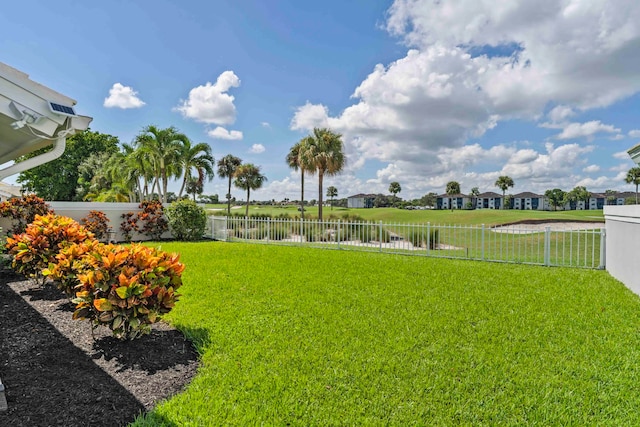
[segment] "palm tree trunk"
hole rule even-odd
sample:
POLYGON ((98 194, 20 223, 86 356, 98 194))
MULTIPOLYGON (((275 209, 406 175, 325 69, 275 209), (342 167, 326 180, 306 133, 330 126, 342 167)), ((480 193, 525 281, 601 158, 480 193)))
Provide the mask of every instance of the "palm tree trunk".
POLYGON ((178 198, 181 198, 187 182, 188 174, 186 170, 185 172, 182 183, 178 196, 178 198))
POLYGON ((301 168, 301 199, 300 203, 301 215, 301 219, 304 220, 304 170, 305 169, 301 168))
POLYGON ((638 203, 638 184, 636 184, 636 193, 635 198, 636 198, 635 202, 637 206, 638 203))
POLYGON ((227 202, 228 206, 228 216, 230 216, 231 195, 230 191, 231 189, 232 179, 231 174, 229 177, 228 184, 227 202))
POLYGON ((318 201, 319 205, 318 207, 319 217, 319 221, 322 221, 322 215, 323 209, 322 211, 323 203, 323 191, 322 193, 323 185, 323 172, 320 170, 318 170, 318 174, 319 194, 318 201))
POLYGON ((249 208, 250 192, 250 188, 247 188, 247 196, 246 209, 246 213, 245 215, 248 219, 249 215, 249 208))

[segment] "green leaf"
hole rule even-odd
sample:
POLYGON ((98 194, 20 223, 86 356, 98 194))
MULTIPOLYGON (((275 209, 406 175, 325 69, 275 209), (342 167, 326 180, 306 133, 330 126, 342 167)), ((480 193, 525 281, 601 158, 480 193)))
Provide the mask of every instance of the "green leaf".
POLYGON ((124 286, 116 288, 116 292, 118 296, 122 299, 126 299, 128 295, 128 287, 124 286))

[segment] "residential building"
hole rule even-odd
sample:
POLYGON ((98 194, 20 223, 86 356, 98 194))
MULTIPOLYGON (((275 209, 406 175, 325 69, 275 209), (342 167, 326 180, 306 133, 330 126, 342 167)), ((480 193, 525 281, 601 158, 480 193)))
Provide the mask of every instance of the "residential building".
POLYGON ((548 205, 545 203, 546 199, 543 195, 541 195, 529 192, 521 192, 511 197, 512 205, 512 209, 519 210, 543 210, 548 209, 548 205))
POLYGON ((471 204, 471 197, 467 195, 461 194, 456 194, 452 195, 446 194, 441 195, 437 196, 436 203, 436 209, 467 209, 471 204))
POLYGON ((494 192, 486 192, 478 195, 476 199, 475 205, 476 209, 500 209, 502 206, 502 199, 503 199, 502 195, 494 192))
POLYGON ((356 194, 358 195, 349 196, 347 199, 347 208, 374 208, 374 201, 377 195, 373 194, 356 194))

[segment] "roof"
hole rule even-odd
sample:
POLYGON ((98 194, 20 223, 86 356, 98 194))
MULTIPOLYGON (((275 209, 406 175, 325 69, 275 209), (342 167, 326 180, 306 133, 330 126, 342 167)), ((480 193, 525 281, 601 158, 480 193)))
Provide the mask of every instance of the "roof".
POLYGON ((503 197, 502 194, 500 194, 493 192, 485 192, 480 194, 476 197, 481 198, 499 198, 503 197))
POLYGON ((463 194, 459 193, 455 194, 448 194, 444 193, 444 194, 439 195, 436 197, 447 198, 457 198, 461 197, 466 198, 470 197, 470 196, 463 194))
POLYGON ((512 196, 512 198, 540 198, 545 197, 542 195, 530 192, 522 192, 512 196))
POLYGON ((348 196, 347 199, 360 198, 374 198, 378 196, 375 194, 367 194, 359 193, 361 194, 351 195, 353 196, 348 196))

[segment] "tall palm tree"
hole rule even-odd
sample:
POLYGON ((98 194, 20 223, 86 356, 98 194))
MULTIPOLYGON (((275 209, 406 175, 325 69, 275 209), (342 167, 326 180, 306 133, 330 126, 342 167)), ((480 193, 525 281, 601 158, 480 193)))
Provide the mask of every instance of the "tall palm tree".
POLYGON ((344 146, 342 140, 342 135, 325 128, 314 128, 313 134, 309 139, 304 154, 304 158, 308 159, 309 163, 314 168, 308 172, 318 173, 318 186, 319 190, 318 197, 318 216, 320 221, 322 220, 323 202, 323 179, 325 175, 332 176, 341 172, 345 164, 344 146))
POLYGON ((266 176, 262 175, 261 172, 260 167, 250 163, 240 165, 236 170, 234 176, 235 178, 234 185, 239 188, 247 191, 246 211, 245 216, 248 217, 249 213, 250 191, 258 189, 262 187, 263 183, 267 181, 266 176))
POLYGON ((333 205, 333 199, 338 196, 338 189, 334 186, 329 186, 327 189, 327 197, 329 197, 331 201, 330 205, 332 211, 333 205))
POLYGON ((461 193, 460 186, 460 184, 456 181, 451 181, 446 184, 446 188, 445 193, 449 196, 450 206, 450 207, 453 212, 453 203, 452 199, 454 195, 457 195, 461 193))
POLYGON ((301 218, 304 219, 304 176, 306 172, 313 170, 313 166, 309 161, 307 154, 309 145, 311 142, 312 137, 305 137, 291 147, 289 152, 286 157, 286 161, 289 167, 296 171, 300 170, 301 174, 301 191, 300 206, 301 218))
POLYGON ((401 192, 401 187, 399 182, 394 182, 391 182, 388 191, 393 194, 393 202, 395 206, 396 201, 397 193, 401 192))
POLYGON ((500 176, 496 181, 494 185, 502 190, 503 194, 503 198, 502 209, 505 209, 505 198, 506 190, 510 187, 514 187, 514 183, 513 179, 508 176, 500 176))
POLYGON ((217 164, 218 167, 217 172, 219 177, 224 178, 228 178, 228 192, 226 196, 227 200, 228 208, 228 215, 230 215, 231 195, 231 191, 232 179, 233 179, 237 169, 242 163, 241 159, 230 154, 220 159, 217 164))
POLYGON ((480 192, 478 187, 473 187, 471 190, 470 194, 472 198, 472 208, 475 209, 476 209, 477 201, 477 199, 480 194, 480 192))
POLYGON ((638 187, 640 183, 640 167, 632 167, 627 173, 625 180, 626 183, 631 183, 635 184, 635 203, 638 204, 638 187))
POLYGON ((185 135, 181 133, 174 127, 163 129, 151 125, 144 128, 140 134, 136 137, 136 143, 149 158, 153 166, 154 176, 162 202, 166 202, 167 188, 169 178, 181 175, 180 165, 178 161, 182 147, 188 139, 185 135))
POLYGON ((192 173, 194 169, 198 176, 197 181, 203 184, 205 179, 211 181, 214 177, 214 170, 215 160, 211 153, 211 147, 205 143, 199 143, 192 146, 190 140, 185 140, 179 158, 183 172, 183 181, 178 196, 180 199, 188 181, 193 178, 192 173))

